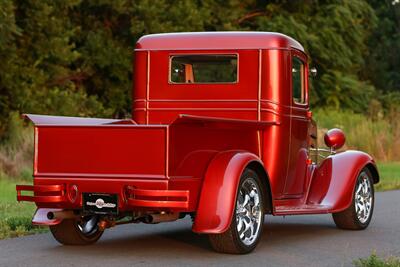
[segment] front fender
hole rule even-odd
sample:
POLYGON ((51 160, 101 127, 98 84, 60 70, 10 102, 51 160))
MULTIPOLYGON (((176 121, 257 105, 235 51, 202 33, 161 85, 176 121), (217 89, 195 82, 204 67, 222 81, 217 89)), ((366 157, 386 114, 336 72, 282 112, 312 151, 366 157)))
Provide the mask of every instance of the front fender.
POLYGON ((195 219, 192 230, 197 233, 209 233, 215 234, 225 232, 229 227, 233 214, 237 192, 237 190, 241 175, 248 164, 252 162, 256 161, 262 164, 259 158, 255 155, 251 153, 242 151, 226 151, 216 155, 208 166, 204 179, 195 219))
POLYGON ((329 207, 329 212, 333 213, 342 211, 346 209, 351 205, 353 196, 354 189, 357 177, 363 168, 367 167, 371 172, 374 177, 374 181, 375 183, 379 181, 378 171, 375 162, 371 156, 361 151, 348 151, 340 153, 330 156, 321 163, 314 172, 313 178, 307 202, 309 204, 317 204, 329 207))

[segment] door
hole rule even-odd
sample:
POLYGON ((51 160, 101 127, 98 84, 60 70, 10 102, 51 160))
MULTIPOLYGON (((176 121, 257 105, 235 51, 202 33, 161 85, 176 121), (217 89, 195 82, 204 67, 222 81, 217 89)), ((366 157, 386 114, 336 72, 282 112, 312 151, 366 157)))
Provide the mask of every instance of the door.
POLYGON ((284 193, 287 197, 301 197, 305 189, 305 181, 308 153, 307 137, 308 135, 308 125, 309 119, 307 115, 309 110, 308 97, 308 76, 306 56, 300 52, 293 50, 291 53, 291 68, 292 72, 291 87, 291 111, 290 118, 291 122, 290 129, 290 136, 289 161, 284 193))

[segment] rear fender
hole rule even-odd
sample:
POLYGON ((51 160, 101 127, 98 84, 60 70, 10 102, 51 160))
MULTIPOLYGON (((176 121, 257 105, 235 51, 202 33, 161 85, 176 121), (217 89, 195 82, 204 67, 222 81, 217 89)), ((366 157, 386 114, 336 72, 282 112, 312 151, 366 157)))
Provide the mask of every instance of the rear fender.
POLYGON ((257 162, 262 165, 260 159, 252 153, 240 151, 228 151, 217 154, 212 160, 207 169, 204 180, 195 219, 192 230, 198 233, 202 233, 215 234, 225 232, 229 227, 232 218, 237 192, 237 190, 241 175, 246 167, 253 162, 257 162))
POLYGON ((330 156, 321 163, 316 169, 314 173, 307 201, 308 204, 314 204, 323 205, 329 207, 329 211, 333 213, 342 211, 346 209, 351 205, 356 179, 363 168, 368 168, 373 176, 374 182, 375 183, 379 182, 379 176, 375 162, 371 156, 361 151, 348 151, 340 153, 330 156))

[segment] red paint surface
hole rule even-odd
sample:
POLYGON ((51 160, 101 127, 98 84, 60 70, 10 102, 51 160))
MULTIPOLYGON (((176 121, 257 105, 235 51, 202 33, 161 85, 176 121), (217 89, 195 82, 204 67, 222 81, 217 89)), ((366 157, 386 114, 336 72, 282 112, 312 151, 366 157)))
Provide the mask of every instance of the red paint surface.
MULTIPOLYGON (((29 116, 35 125, 34 187, 17 187, 19 200, 34 201, 39 208, 56 209, 78 209, 82 207, 81 192, 91 192, 119 194, 119 211, 138 210, 193 212, 197 214, 193 230, 200 233, 222 233, 230 223, 235 202, 237 186, 242 171, 250 162, 258 161, 268 175, 266 184, 270 184, 273 210, 273 215, 309 214, 333 212, 345 209, 350 204, 355 178, 363 167, 368 165, 376 168, 372 158, 365 153, 352 151, 332 155, 318 165, 310 164, 309 150, 311 114, 308 103, 308 60, 301 45, 290 37, 274 33, 189 33, 155 35, 143 37, 138 41, 134 64, 133 120, 81 119, 76 118, 29 116), (238 58, 238 82, 231 84, 169 84, 169 60, 171 56, 183 54, 235 54, 238 58), (292 101, 291 64, 294 55, 304 61, 306 70, 304 74, 306 103, 298 104, 292 101), (75 195, 71 188, 75 188, 79 191, 73 203, 68 196, 75 195), (34 197, 25 196, 22 191, 34 191, 34 197)), ((38 215, 38 221, 45 223, 45 219, 38 215)))
POLYGON ((363 152, 350 150, 345 152, 330 156, 324 161, 314 174, 312 182, 310 186, 310 192, 307 203, 318 204, 329 206, 329 212, 337 212, 346 209, 351 204, 355 182, 358 175, 366 165, 371 164, 376 167, 372 157, 363 152))
POLYGON ((165 177, 166 155, 166 135, 167 127, 163 126, 145 127, 137 125, 102 125, 100 126, 39 126, 37 129, 36 141, 38 149, 36 152, 36 165, 35 174, 38 176, 52 176, 52 174, 60 175, 65 177, 74 176, 72 177, 90 175, 96 177, 96 175, 109 177, 132 176, 144 175, 149 178, 153 176, 159 178, 165 177))
POLYGON ((219 49, 223 50, 232 49, 287 49, 294 48, 302 51, 304 50, 301 44, 294 39, 280 33, 268 32, 195 32, 191 33, 180 33, 160 34, 146 35, 139 39, 136 45, 136 49, 149 50, 175 50, 184 49, 191 50, 202 49, 206 50, 219 49))
POLYGON ((220 233, 226 231, 230 224, 233 212, 236 202, 237 189, 242 172, 249 163, 256 161, 261 163, 258 157, 251 153, 240 151, 228 151, 217 154, 212 160, 207 169, 203 183, 203 188, 201 193, 196 216, 193 227, 193 231, 200 233, 220 233))
POLYGON ((339 149, 344 145, 345 141, 345 136, 342 130, 336 128, 329 130, 324 136, 324 138, 325 144, 333 149, 339 149))

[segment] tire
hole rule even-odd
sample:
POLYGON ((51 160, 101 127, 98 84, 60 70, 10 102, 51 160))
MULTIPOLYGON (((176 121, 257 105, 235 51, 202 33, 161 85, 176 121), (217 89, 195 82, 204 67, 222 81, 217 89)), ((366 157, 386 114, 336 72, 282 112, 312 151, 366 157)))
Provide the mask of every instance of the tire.
POLYGON ((256 172, 250 169, 246 169, 241 176, 236 198, 236 203, 231 222, 229 228, 224 232, 220 234, 211 234, 208 236, 211 245, 215 251, 223 253, 238 254, 245 254, 251 252, 257 245, 262 234, 264 219, 264 209, 265 205, 262 184, 256 172), (254 228, 249 228, 251 224, 254 228))
POLYGON ((80 221, 73 219, 64 219, 60 224, 54 225, 49 227, 52 234, 56 240, 60 243, 64 245, 87 245, 95 243, 101 236, 103 232, 99 230, 97 225, 98 221, 98 216, 86 216, 80 221))
POLYGON ((371 220, 374 208, 375 197, 374 196, 374 187, 373 178, 371 172, 365 167, 360 173, 357 178, 353 192, 353 196, 352 203, 346 210, 336 213, 332 214, 334 222, 338 228, 352 230, 362 230, 368 227, 371 220), (361 210, 364 209, 364 212, 361 210))

